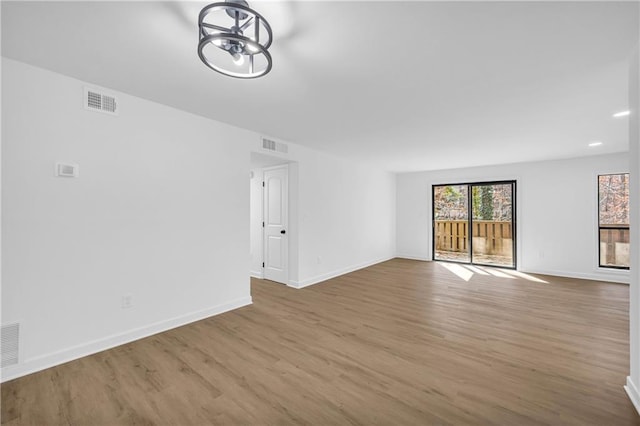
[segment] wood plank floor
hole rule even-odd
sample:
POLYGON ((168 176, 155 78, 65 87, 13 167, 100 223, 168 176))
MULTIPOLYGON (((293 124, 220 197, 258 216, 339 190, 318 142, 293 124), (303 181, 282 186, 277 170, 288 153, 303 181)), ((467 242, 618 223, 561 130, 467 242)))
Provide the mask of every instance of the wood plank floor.
POLYGON ((476 424, 530 425, 539 424, 619 425, 640 424, 640 420, 622 387, 629 370, 628 304, 629 288, 625 285, 540 276, 541 283, 500 271, 491 276, 486 270, 436 263, 394 259, 299 291, 263 280, 252 280, 253 305, 2 384, 2 424, 67 425, 165 424, 170 425, 237 424, 383 424, 387 425, 476 424))

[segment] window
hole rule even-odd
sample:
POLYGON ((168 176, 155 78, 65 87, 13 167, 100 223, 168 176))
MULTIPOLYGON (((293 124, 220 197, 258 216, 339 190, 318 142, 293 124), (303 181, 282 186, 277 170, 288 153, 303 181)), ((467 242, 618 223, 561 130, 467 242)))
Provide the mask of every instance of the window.
POLYGON ((629 269, 630 256, 629 251, 630 242, 629 223, 629 173, 598 175, 598 203, 599 207, 598 220, 599 248, 599 266, 608 268, 629 269))

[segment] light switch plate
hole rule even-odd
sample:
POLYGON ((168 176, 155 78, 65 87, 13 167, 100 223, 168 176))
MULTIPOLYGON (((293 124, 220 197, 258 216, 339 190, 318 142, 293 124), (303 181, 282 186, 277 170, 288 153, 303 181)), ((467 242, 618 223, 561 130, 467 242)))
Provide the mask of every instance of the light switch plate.
POLYGON ((79 167, 77 164, 69 163, 56 163, 55 172, 56 170, 56 176, 61 177, 74 177, 72 178, 78 177, 79 173, 79 167))

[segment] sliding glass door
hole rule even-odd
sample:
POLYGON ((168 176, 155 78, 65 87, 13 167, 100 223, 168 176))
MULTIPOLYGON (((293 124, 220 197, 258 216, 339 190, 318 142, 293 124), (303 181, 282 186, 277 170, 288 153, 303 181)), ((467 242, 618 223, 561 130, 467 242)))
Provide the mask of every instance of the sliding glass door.
POLYGON ((515 181, 444 185, 434 185, 432 194, 433 202, 433 246, 434 260, 441 260, 515 268, 515 181))

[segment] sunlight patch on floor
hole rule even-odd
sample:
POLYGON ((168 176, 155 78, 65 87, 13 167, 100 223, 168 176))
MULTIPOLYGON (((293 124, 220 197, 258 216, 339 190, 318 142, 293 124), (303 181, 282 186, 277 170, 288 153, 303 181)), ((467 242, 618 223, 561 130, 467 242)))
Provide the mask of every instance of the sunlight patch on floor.
POLYGON ((443 266, 451 272, 453 273, 463 280, 468 282, 474 274, 474 273, 463 266, 458 264, 452 263, 442 263, 442 267, 443 266))
POLYGON ((548 281, 545 281, 536 277, 519 271, 511 270, 505 270, 504 272, 514 276, 535 282, 548 284, 548 281))
POLYGON ((502 278, 515 279, 516 279, 516 277, 509 275, 505 273, 501 270, 490 268, 482 268, 484 271, 496 277, 502 278))
POLYGON ((484 275, 486 276, 490 275, 489 273, 478 267, 471 265, 465 265, 467 269, 471 270, 471 271, 480 275, 484 275))
POLYGON ((511 279, 511 280, 519 278, 534 282, 548 284, 548 282, 536 277, 523 272, 507 269, 500 269, 488 267, 444 262, 439 262, 442 266, 460 278, 467 282, 470 281, 474 274, 488 276, 490 275, 499 278, 511 279))

